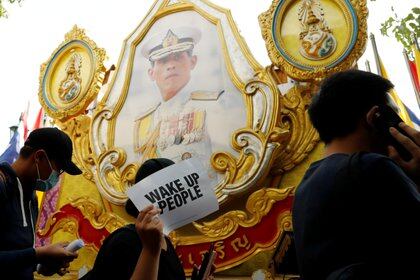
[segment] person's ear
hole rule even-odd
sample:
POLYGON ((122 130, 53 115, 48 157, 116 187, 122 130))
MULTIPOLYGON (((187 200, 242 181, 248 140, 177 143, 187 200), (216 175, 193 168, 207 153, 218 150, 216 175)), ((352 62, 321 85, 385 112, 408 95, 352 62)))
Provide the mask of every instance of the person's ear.
POLYGON ((39 163, 44 155, 43 154, 43 150, 38 150, 33 153, 33 158, 35 162, 35 163, 39 163))
POLYGON ((197 63, 197 56, 195 55, 194 54, 191 58, 191 69, 192 71, 195 67, 197 63))
POLYGON ((148 70, 148 74, 151 80, 154 81, 155 81, 154 72, 153 68, 149 68, 148 70))
POLYGON ((374 125, 374 121, 377 117, 378 111, 379 111, 379 107, 378 106, 374 106, 367 112, 366 117, 366 121, 369 126, 373 127, 374 125))

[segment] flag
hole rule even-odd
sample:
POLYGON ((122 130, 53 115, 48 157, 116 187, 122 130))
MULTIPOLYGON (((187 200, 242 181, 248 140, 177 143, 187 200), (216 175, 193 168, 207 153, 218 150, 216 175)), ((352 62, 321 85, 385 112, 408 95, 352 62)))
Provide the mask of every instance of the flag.
POLYGON ((403 52, 404 58, 406 62, 407 67, 412 84, 417 98, 418 103, 420 104, 420 83, 417 68, 415 61, 412 61, 409 57, 406 50, 404 48, 403 52))
POLYGON ((413 124, 414 128, 416 128, 418 131, 420 128, 420 119, 415 115, 413 111, 411 111, 409 107, 406 106, 406 109, 413 124))
POLYGON ((411 49, 412 47, 413 60, 411 60, 408 56, 406 51, 404 49, 404 56, 409 72, 415 93, 416 99, 418 105, 420 109, 420 49, 418 43, 417 38, 413 32, 412 35, 412 44, 411 49))
POLYGON ((26 140, 28 136, 29 129, 28 128, 27 121, 29 110, 29 103, 28 101, 27 110, 22 113, 21 114, 19 121, 22 122, 23 126, 23 140, 26 140))
MULTIPOLYGON (((389 96, 392 101, 396 106, 398 110, 398 113, 402 120, 408 125, 412 127, 414 125, 413 124, 408 113, 406 109, 406 107, 394 89, 393 89, 389 91, 389 96)), ((371 41, 375 58, 376 66, 377 66, 378 74, 384 78, 389 79, 388 76, 387 72, 381 60, 378 52, 374 35, 371 32, 370 37, 371 41)))
POLYGON ((44 111, 42 107, 39 110, 33 126, 32 130, 35 130, 44 126, 44 111))
POLYGON ((413 32, 412 34, 412 49, 414 60, 413 64, 415 65, 417 77, 417 85, 420 78, 420 48, 418 43, 417 38, 413 32))
POLYGON ((19 132, 16 130, 13 135, 9 142, 9 145, 0 157, 0 162, 7 162, 11 165, 18 157, 20 149, 19 132))

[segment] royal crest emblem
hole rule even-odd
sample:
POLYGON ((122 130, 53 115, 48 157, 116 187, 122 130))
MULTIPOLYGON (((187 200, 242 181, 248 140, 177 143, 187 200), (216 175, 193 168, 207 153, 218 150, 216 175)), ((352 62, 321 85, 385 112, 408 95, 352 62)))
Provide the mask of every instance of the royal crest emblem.
POLYGON ((336 40, 324 17, 324 12, 319 0, 303 0, 299 10, 299 20, 301 24, 301 33, 299 34, 300 46, 300 54, 306 58, 312 60, 318 60, 323 59, 330 55, 335 51, 337 44, 336 40))
POLYGON ((81 76, 81 72, 82 58, 77 52, 71 51, 74 52, 66 66, 66 75, 65 79, 61 81, 58 91, 60 99, 65 102, 68 102, 76 98, 80 94, 81 90, 81 85, 82 81, 81 76))

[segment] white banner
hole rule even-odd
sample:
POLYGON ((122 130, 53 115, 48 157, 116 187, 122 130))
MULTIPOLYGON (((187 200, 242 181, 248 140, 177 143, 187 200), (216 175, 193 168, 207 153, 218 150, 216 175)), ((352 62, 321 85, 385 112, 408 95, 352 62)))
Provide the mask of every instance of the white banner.
POLYGON ((132 187, 127 191, 127 195, 132 201, 139 211, 152 204, 159 208, 163 211, 160 217, 164 224, 164 233, 167 234, 173 230, 204 217, 218 210, 219 206, 216 196, 213 189, 214 184, 209 177, 208 173, 199 160, 195 158, 191 158, 165 168, 147 177, 132 187))

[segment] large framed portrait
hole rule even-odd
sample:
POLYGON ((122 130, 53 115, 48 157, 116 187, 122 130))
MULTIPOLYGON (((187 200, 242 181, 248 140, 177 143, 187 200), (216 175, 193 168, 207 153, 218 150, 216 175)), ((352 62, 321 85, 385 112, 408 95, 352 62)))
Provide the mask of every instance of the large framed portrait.
POLYGON ((183 11, 168 15, 156 21, 134 47, 132 69, 125 102, 116 120, 115 131, 115 146, 123 148, 127 154, 127 162, 143 162, 147 159, 161 157, 168 158, 176 162, 192 157, 198 157, 208 170, 209 176, 217 181, 221 178, 211 166, 210 160, 213 153, 223 151, 238 155, 231 145, 231 136, 234 131, 246 126, 246 109, 244 95, 231 81, 223 54, 223 46, 220 40, 216 26, 194 11, 183 11))
POLYGON ((148 15, 126 40, 118 64, 116 72, 107 91, 93 115, 91 132, 92 151, 95 164, 92 174, 101 194, 112 203, 123 204, 127 198, 125 192, 134 180, 134 175, 141 164, 148 159, 160 157, 168 158, 176 162, 193 157, 199 158, 213 183, 219 202, 224 203, 229 195, 229 188, 239 190, 233 183, 238 183, 238 178, 243 177, 242 188, 252 184, 252 172, 231 172, 232 168, 240 170, 237 163, 251 169, 251 159, 244 160, 256 154, 264 154, 265 165, 255 160, 254 174, 268 165, 270 154, 265 153, 263 144, 243 138, 240 131, 246 129, 268 131, 273 105, 271 94, 256 94, 253 86, 247 91, 246 86, 262 68, 254 59, 240 37, 235 25, 228 18, 225 11, 203 3, 194 4, 181 2, 174 4, 156 1, 148 15), (248 148, 245 155, 242 150, 245 142, 255 143, 254 148, 248 148))

